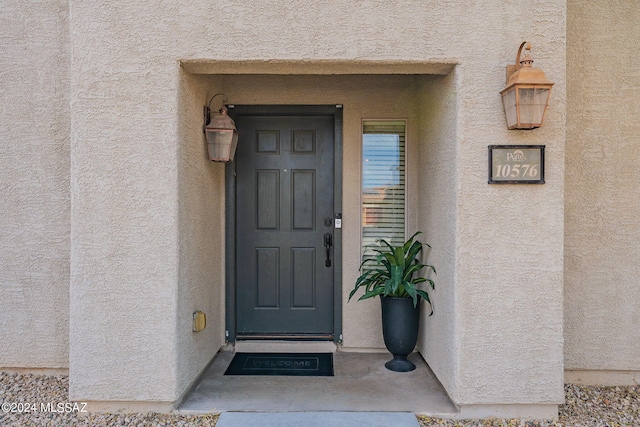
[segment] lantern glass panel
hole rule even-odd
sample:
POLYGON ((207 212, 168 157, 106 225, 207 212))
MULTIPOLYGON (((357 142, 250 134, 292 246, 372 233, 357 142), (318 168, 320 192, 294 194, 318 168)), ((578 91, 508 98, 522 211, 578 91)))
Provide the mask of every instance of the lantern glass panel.
POLYGON ((519 125, 527 127, 537 127, 541 125, 543 119, 549 91, 550 90, 546 88, 528 87, 530 88, 518 88, 518 94, 520 109, 519 125))
POLYGON ((209 156, 211 160, 220 160, 225 161, 230 159, 230 149, 232 145, 235 133, 237 142, 237 134, 230 130, 219 130, 221 129, 211 130, 207 130, 206 134, 208 145, 209 156))
POLYGON ((515 88, 508 91, 502 95, 503 103, 506 115, 507 125, 510 128, 518 123, 517 122, 516 99, 515 92, 515 88))
POLYGON ((233 133, 232 131, 232 138, 230 151, 229 156, 229 160, 233 162, 237 146, 238 137, 238 133, 234 131, 233 133))

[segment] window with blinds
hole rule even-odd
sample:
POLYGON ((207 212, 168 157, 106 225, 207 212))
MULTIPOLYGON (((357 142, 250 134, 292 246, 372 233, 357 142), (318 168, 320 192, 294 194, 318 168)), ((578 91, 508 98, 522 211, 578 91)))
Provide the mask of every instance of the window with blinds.
POLYGON ((402 244, 405 239, 405 144, 406 122, 402 120, 364 120, 363 125, 362 151, 363 155, 362 182, 362 237, 365 254, 368 247, 378 246, 377 239, 384 239, 393 245, 402 244))

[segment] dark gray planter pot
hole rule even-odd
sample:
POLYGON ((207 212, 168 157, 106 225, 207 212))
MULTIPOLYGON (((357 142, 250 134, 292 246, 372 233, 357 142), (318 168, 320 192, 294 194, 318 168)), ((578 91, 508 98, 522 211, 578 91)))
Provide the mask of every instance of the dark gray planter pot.
POLYGON ((415 369, 415 365, 406 358, 414 349, 416 345, 418 336, 419 320, 420 298, 415 308, 413 305, 413 298, 408 298, 381 297, 382 310, 383 337, 387 349, 395 357, 384 365, 388 369, 397 372, 407 372, 415 369))

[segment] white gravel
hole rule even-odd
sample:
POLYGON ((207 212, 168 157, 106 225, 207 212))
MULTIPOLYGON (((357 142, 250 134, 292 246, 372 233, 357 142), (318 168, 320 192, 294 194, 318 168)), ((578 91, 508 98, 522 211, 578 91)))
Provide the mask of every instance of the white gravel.
POLYGON ((419 416, 420 426, 425 427, 437 426, 446 427, 562 427, 635 427, 640 426, 640 386, 626 387, 599 387, 571 385, 567 384, 565 388, 565 404, 559 407, 559 416, 557 421, 530 421, 511 419, 466 420, 462 421, 434 419, 419 416))
POLYGON ((138 414, 79 413, 73 411, 81 407, 74 408, 68 398, 68 377, 42 376, 31 375, 9 374, 0 372, 0 427, 14 427, 32 426, 36 427, 81 426, 91 427, 106 426, 133 426, 140 427, 152 426, 156 427, 171 426, 187 427, 196 426, 213 427, 216 423, 219 415, 184 416, 186 415, 148 413, 138 414), (16 403, 15 408, 9 407, 7 412, 7 404, 16 403), (25 404, 36 404, 27 408, 25 404), (9 412, 13 410, 22 412, 9 412), (63 404, 60 409, 59 403, 63 404), (66 403, 70 404, 67 408, 66 403), (47 407, 50 402, 51 406, 47 407))
MULTIPOLYGON (((17 426, 88 426, 152 426, 156 427, 167 426, 215 426, 219 415, 188 416, 173 414, 141 413, 125 414, 79 414, 74 410, 81 409, 68 400, 68 377, 9 374, 0 372, 0 427, 17 426)), ((419 417, 420 426, 467 427, 602 427, 640 426, 640 386, 630 387, 593 387, 565 385, 566 403, 560 407, 558 421, 529 421, 513 419, 463 420, 450 420, 419 417)))

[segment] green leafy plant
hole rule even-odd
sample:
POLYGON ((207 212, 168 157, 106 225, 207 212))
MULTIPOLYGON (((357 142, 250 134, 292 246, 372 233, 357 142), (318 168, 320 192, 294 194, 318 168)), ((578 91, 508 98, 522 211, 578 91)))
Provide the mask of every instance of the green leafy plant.
MULTIPOLYGON (((355 286, 349 296, 349 301, 360 288, 364 288, 364 293, 358 300, 363 300, 380 295, 392 297, 407 298, 412 297, 415 308, 419 295, 432 306, 428 293, 417 286, 426 281, 432 289, 436 289, 433 280, 422 277, 414 277, 415 274, 426 268, 436 273, 435 268, 431 265, 423 264, 417 259, 424 246, 430 246, 413 239, 422 232, 417 232, 401 245, 393 246, 383 239, 377 240, 380 248, 372 249, 376 254, 365 256, 359 270, 362 274, 356 281, 355 286)), ((430 315, 434 313, 432 307, 430 315)))

